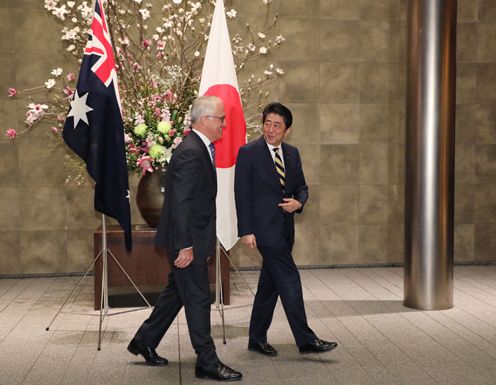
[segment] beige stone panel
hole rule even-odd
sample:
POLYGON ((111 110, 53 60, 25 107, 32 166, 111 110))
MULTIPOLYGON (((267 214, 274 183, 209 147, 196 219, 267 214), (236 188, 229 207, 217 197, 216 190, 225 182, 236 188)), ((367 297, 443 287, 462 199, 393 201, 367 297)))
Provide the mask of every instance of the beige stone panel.
POLYGON ((312 62, 295 62, 285 61, 280 63, 286 72, 284 76, 280 79, 279 86, 279 94, 282 99, 287 102, 315 102, 318 97, 318 91, 319 77, 317 76, 319 69, 318 63, 312 62))
MULTIPOLYGON (((389 109, 390 113, 389 115, 390 133, 389 137, 391 142, 394 143, 405 144, 406 124, 406 102, 391 102, 389 105, 389 109)), ((401 101, 404 101, 404 99, 400 98, 401 101)))
POLYGON ((322 182, 326 181, 336 184, 352 184, 358 182, 359 149, 359 145, 321 145, 321 160, 319 166, 320 178, 322 182))
POLYGON ((475 145, 471 144, 457 144, 455 147, 455 180, 459 183, 475 183, 475 145))
POLYGON ((2 37, 0 40, 0 52, 9 53, 13 51, 14 47, 14 41, 11 37, 13 31, 15 31, 16 25, 16 13, 15 9, 11 8, 4 8, 0 7, 0 36, 2 37))
MULTIPOLYGON (((12 4, 11 6, 17 8, 22 8, 29 9, 27 8, 34 9, 44 9, 44 1, 36 0, 10 0, 12 4)), ((48 13, 47 11, 47 15, 49 15, 48 13)))
POLYGON ((496 62, 496 23, 487 24, 481 23, 477 25, 477 58, 478 62, 487 63, 492 63, 496 62))
POLYGON ((388 253, 388 226, 382 225, 359 225, 359 258, 362 263, 384 263, 389 262, 388 253))
POLYGON ((61 32, 62 27, 58 23, 56 18, 49 14, 46 10, 32 9, 17 9, 17 23, 13 36, 16 52, 34 52, 47 54, 47 52, 54 53, 58 53, 61 48, 61 32))
POLYGON ((492 261, 496 260, 496 237, 493 235, 496 234, 496 224, 492 223, 475 223, 474 240, 474 257, 475 261, 492 261))
MULTIPOLYGON (((263 6, 256 5, 250 1, 236 0, 232 5, 237 11, 239 15, 246 15, 258 18, 265 18, 267 12, 267 8, 263 6)), ((279 12, 280 5, 281 1, 271 1, 270 4, 270 12, 272 13, 279 12)))
POLYGON ((19 160, 20 182, 22 186, 28 187, 41 186, 46 187, 56 185, 62 185, 66 177, 66 171, 64 167, 64 160, 66 153, 66 147, 62 144, 49 143, 45 144, 33 142, 29 143, 28 141, 19 143, 19 160))
POLYGON ((326 258, 326 259, 330 265, 339 264, 354 264, 358 259, 358 226, 350 224, 341 224, 339 225, 324 225, 320 227, 320 233, 322 258, 326 258))
MULTIPOLYGON (((406 69, 406 64, 403 62, 392 62, 388 64, 390 73, 389 96, 390 100, 389 101, 390 104, 395 104, 406 100, 406 76, 407 78, 406 69)), ((405 105, 404 101, 402 104, 405 105)))
POLYGON ((293 116, 293 123, 290 132, 286 138, 287 141, 292 144, 309 143, 315 144, 320 143, 319 116, 319 106, 314 103, 290 103, 286 105, 291 111, 293 116))
POLYGON ((0 276, 4 275, 13 274, 21 274, 20 248, 19 246, 20 242, 20 233, 17 231, 5 231, 3 227, 1 232, 0 230, 0 276))
POLYGON ((281 16, 284 17, 314 18, 319 16, 319 0, 308 0, 303 2, 298 0, 287 0, 281 1, 279 7, 281 16))
POLYGON ((302 165, 305 177, 307 184, 315 184, 319 182, 319 175, 320 153, 320 146, 316 144, 300 144, 298 147, 299 149, 302 165))
POLYGON ((455 198, 454 207, 454 220, 455 224, 468 224, 474 222, 475 204, 474 197, 474 185, 470 184, 456 183, 455 185, 454 200, 455 198))
POLYGON ((313 19, 282 19, 279 28, 281 34, 285 37, 286 41, 281 46, 279 52, 280 57, 299 60, 317 60, 319 57, 319 41, 317 37, 319 34, 319 20, 313 19))
POLYGON ((376 62, 388 62, 390 59, 390 27, 388 22, 376 22, 362 21, 360 24, 360 45, 359 56, 361 61, 367 62, 371 61, 376 62))
POLYGON ((496 62, 491 64, 478 64, 477 69, 477 78, 476 91, 477 101, 491 101, 491 102, 496 100, 496 89, 495 85, 496 73, 496 62))
POLYGON ((478 39, 477 32, 477 23, 459 23, 457 26, 457 53, 456 51, 457 62, 477 62, 477 43, 478 39))
POLYGON ((389 140, 390 130, 389 124, 390 124, 389 116, 390 116, 389 104, 361 104, 359 117, 360 123, 360 139, 361 143, 368 142, 386 142, 389 140))
POLYGON ((473 143, 479 130, 484 131, 480 126, 486 127, 486 123, 490 120, 488 116, 485 115, 484 110, 479 104, 460 104, 456 106, 456 127, 455 131, 456 137, 455 141, 457 144, 466 143, 464 144, 473 143), (479 118, 479 110, 480 111, 480 117, 479 118))
POLYGON ((0 231, 14 231, 19 229, 20 223, 20 211, 19 196, 19 192, 17 188, 0 188, 0 195, 2 198, 2 202, 0 205, 0 231))
POLYGON ((496 8, 493 0, 478 0, 478 17, 480 21, 489 22, 496 22, 496 8))
POLYGON ((461 224, 455 225, 454 232, 454 258, 455 262, 470 262, 474 260, 474 234, 475 224, 461 224))
POLYGON ((359 66, 358 77, 359 81, 360 103, 387 103, 389 100, 390 78, 389 67, 388 63, 361 63, 359 66))
POLYGON ((404 185, 388 185, 388 195, 389 199, 387 207, 388 211, 388 217, 387 224, 404 224, 404 210, 405 194, 405 190, 404 185))
POLYGON ((304 207, 303 212, 299 214, 295 214, 295 222, 302 225, 311 223, 313 227, 313 225, 318 224, 321 220, 320 197, 320 185, 317 184, 308 186, 309 192, 309 197, 304 207))
POLYGON ((475 201, 475 211, 473 220, 470 222, 481 223, 496 223, 496 191, 495 187, 493 183, 485 183, 483 184, 478 184, 474 186, 473 195, 469 198, 473 201, 475 201))
POLYGON ((93 242, 93 230, 67 230, 67 263, 63 270, 67 272, 85 272, 91 263, 94 257, 93 242))
POLYGON ((457 18, 458 22, 468 22, 477 21, 477 16, 478 0, 457 0, 457 18))
MULTIPOLYGON (((21 89, 43 86, 45 81, 53 77, 50 73, 53 69, 63 65, 62 55, 54 51, 47 55, 46 51, 42 52, 37 52, 27 50, 23 52, 17 51, 14 55, 14 61, 16 69, 15 78, 16 86, 21 89)), ((52 88, 51 92, 55 92, 52 88)))
POLYGON ((479 80, 478 72, 476 64, 464 63, 457 63, 456 96, 456 104, 469 103, 475 103, 476 99, 476 85, 479 80))
POLYGON ((65 205, 66 211, 65 225, 67 230, 76 230, 89 229, 94 230, 101 225, 101 214, 95 211, 94 206, 94 188, 83 186, 78 187, 76 186, 65 187, 66 207, 65 205))
POLYGON ((66 271, 67 259, 67 243, 66 232, 63 230, 55 230, 53 231, 41 230, 39 231, 22 231, 20 236, 21 262, 21 267, 22 273, 27 274, 44 273, 49 272, 56 273, 66 271))
POLYGON ((340 224, 338 223, 354 224, 358 224, 358 185, 354 185, 350 184, 342 185, 333 184, 332 181, 321 185, 320 203, 321 213, 321 223, 326 224, 340 224))
POLYGON ((408 11, 408 5, 409 1, 407 0, 398 0, 399 2, 399 19, 406 22, 407 21, 408 11))
MULTIPOLYGON (((16 71, 15 63, 12 56, 11 52, 0 52, 0 86, 1 88, 0 93, 0 97, 2 101, 6 98, 8 94, 7 90, 11 87, 16 87, 15 79, 16 71)), ((2 116, 2 126, 4 119, 2 116)))
POLYGON ((320 14, 322 18, 327 18, 337 20, 359 20, 361 13, 361 6, 362 8, 361 0, 327 0, 325 1, 320 1, 320 14))
POLYGON ((496 145, 491 144, 487 145, 482 144, 480 145, 476 145, 475 152, 475 157, 476 177, 478 183, 489 182, 496 182, 496 145))
MULTIPOLYGON (((466 122, 467 126, 470 124, 470 127, 474 133, 476 143, 492 144, 496 144, 496 103, 489 103, 487 104, 476 104, 473 108, 475 111, 473 120, 470 123, 466 122)), ((457 125, 456 129, 459 130, 459 126, 457 125)))
POLYGON ((360 147, 359 179, 359 183, 388 183, 388 144, 362 144, 360 147))
POLYGON ((359 103, 358 72, 357 65, 350 63, 322 63, 320 66, 320 102, 327 103, 359 103))
POLYGON ((398 224, 396 225, 388 225, 388 261, 392 263, 404 263, 404 224, 398 224))
POLYGON ((336 62, 351 62, 356 61, 360 54, 360 21, 323 21, 320 28, 320 50, 321 60, 336 62))
POLYGON ((388 185, 360 185, 359 188, 358 213, 359 224, 387 224, 388 220, 388 207, 389 203, 388 190, 388 185))
POLYGON ((403 184, 405 179, 405 149, 404 145, 398 144, 389 145, 388 152, 388 182, 395 184, 403 184))
POLYGON ((15 187, 19 184, 19 180, 18 155, 18 147, 16 144, 8 143, 0 143, 0 187, 15 187))
POLYGON ((295 243, 293 249, 293 255, 295 263, 299 266, 306 265, 315 265, 321 263, 320 254, 320 234, 319 227, 312 224, 300 223, 295 226, 295 243))
MULTIPOLYGON (((17 101, 12 99, 2 98, 0 95, 0 144, 8 144, 12 146, 11 142, 5 135, 6 130, 9 128, 19 129, 17 122, 18 118, 16 113, 17 107, 17 101)), ((1 73, 1 66, 0 71, 1 73)))
POLYGON ((21 229, 26 231, 59 230, 65 228, 66 206, 65 193, 64 188, 42 187, 36 188, 21 188, 19 193, 20 199, 20 211, 21 229))
POLYGON ((372 1, 366 0, 362 0, 361 9, 361 20, 381 21, 396 20, 398 17, 399 8, 397 0, 378 0, 372 1))
POLYGON ((320 140, 322 144, 355 144, 359 143, 360 134, 359 117, 360 106, 356 104, 320 104, 319 107, 320 133, 320 140))

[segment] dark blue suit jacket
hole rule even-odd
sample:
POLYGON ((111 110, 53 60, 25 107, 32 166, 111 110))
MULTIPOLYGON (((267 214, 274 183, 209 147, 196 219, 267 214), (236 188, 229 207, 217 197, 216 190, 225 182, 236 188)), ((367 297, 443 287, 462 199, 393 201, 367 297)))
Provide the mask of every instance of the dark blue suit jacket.
POLYGON ((180 249, 192 246, 195 258, 206 258, 214 255, 216 240, 216 209, 215 202, 217 190, 216 172, 214 168, 207 148, 198 135, 192 131, 175 150, 173 154, 166 172, 165 182, 164 203, 161 214, 155 242, 158 248, 167 250, 172 256, 176 255, 180 249))
MULTIPOLYGON (((283 226, 287 226, 290 238, 291 246, 294 241, 294 213, 286 213, 277 205, 283 202, 283 195, 273 160, 265 140, 263 136, 240 148, 235 169, 235 195, 238 225, 238 236, 243 236, 249 234, 255 234, 257 245, 264 246, 274 246, 279 240, 283 230, 283 226)), ((282 142, 282 149, 284 160, 286 179, 286 186, 284 197, 292 197, 304 205, 308 197, 308 188, 304 176, 300 156, 297 148, 282 142)), ((303 207, 296 212, 301 212, 303 207)))

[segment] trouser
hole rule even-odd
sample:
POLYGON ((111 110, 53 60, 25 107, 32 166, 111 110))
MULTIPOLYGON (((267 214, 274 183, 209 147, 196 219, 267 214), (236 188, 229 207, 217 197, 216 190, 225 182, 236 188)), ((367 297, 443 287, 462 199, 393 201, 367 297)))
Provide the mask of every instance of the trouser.
POLYGON ((160 295, 150 317, 144 322, 135 335, 135 340, 140 344, 156 348, 183 306, 184 306, 191 341, 197 355, 197 366, 207 367, 216 365, 219 361, 211 334, 210 312, 211 302, 209 287, 207 263, 205 258, 194 259, 188 267, 180 269, 173 266, 169 274, 167 287, 160 295))

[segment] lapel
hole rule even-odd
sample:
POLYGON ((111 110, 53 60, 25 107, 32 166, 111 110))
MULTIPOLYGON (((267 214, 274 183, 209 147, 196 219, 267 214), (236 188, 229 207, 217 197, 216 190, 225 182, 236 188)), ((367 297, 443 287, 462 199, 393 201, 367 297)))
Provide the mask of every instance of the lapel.
POLYGON ((262 164, 261 170, 267 170, 269 177, 270 183, 275 190, 282 193, 281 187, 279 182, 279 178, 275 166, 272 156, 265 140, 262 135, 258 140, 257 144, 259 148, 260 156, 260 160, 262 164))
POLYGON ((216 174, 216 170, 213 164, 210 156, 209 151, 200 137, 193 131, 191 131, 189 135, 193 137, 197 144, 200 148, 202 152, 205 161, 207 162, 208 166, 207 166, 210 170, 215 183, 217 182, 216 174))

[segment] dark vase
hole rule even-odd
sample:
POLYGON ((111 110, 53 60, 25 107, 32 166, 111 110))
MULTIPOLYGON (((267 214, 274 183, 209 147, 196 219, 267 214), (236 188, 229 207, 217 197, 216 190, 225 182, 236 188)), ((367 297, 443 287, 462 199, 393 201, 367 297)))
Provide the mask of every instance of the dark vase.
POLYGON ((158 227, 160 215, 164 198, 164 189, 165 169, 163 170, 156 170, 153 172, 146 172, 141 178, 138 184, 136 201, 139 210, 142 216, 148 225, 153 228, 158 227))

